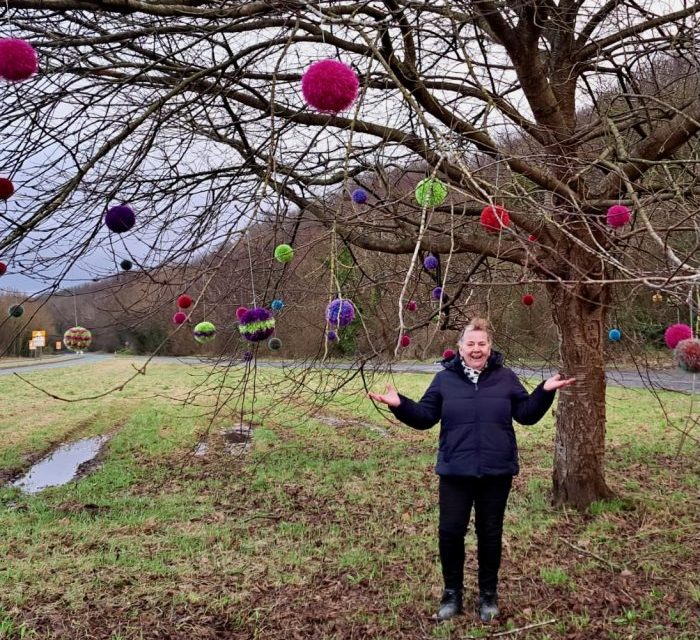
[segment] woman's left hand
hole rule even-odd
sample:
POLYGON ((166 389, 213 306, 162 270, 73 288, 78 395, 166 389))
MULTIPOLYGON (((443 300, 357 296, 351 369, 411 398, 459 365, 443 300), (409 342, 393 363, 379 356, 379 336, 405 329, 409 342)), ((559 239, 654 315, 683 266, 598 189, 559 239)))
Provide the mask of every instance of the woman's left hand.
POLYGON ((545 391, 553 391, 573 385, 577 380, 574 378, 563 379, 561 374, 556 374, 550 378, 546 380, 543 387, 545 391))

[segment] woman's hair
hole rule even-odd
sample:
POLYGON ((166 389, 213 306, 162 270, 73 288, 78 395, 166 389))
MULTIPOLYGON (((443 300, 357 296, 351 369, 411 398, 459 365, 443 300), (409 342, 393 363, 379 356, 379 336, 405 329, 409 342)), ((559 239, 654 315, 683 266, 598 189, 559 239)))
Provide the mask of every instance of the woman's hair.
POLYGON ((466 333, 470 331, 482 331, 487 333, 489 342, 493 342, 493 333, 491 325, 487 319, 477 317, 470 320, 465 326, 460 337, 459 342, 462 342, 466 333))

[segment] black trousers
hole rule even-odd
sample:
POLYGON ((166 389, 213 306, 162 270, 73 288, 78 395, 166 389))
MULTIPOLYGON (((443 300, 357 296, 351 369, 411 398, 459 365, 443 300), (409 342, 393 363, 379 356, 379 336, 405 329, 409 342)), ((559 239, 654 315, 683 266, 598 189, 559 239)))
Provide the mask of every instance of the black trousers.
POLYGON ((440 476, 439 487, 439 549, 445 588, 463 590, 465 547, 464 540, 473 506, 475 515, 475 527, 477 538, 478 578, 480 593, 496 594, 501 557, 503 522, 508 497, 512 484, 512 476, 470 477, 440 476))

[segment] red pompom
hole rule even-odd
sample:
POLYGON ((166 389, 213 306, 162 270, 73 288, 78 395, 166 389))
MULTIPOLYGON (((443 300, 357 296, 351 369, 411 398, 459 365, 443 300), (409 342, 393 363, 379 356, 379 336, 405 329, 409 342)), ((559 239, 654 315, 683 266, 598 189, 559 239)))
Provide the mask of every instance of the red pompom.
POLYGON ((499 205, 485 206, 480 215, 480 221, 483 228, 487 231, 493 233, 508 227, 510 223, 510 217, 506 209, 499 205))
POLYGON ((32 46, 24 40, 11 38, 0 39, 0 77, 12 82, 26 80, 38 70, 38 58, 36 52, 32 46))
POLYGON ((242 320, 243 317, 248 311, 247 307, 241 306, 237 308, 236 312, 236 316, 239 321, 242 320))
POLYGON ((302 77, 302 92, 307 103, 319 111, 329 113, 337 113, 350 107, 356 98, 359 86, 359 80, 354 70, 344 63, 334 60, 327 59, 318 61, 310 65, 302 77))
POLYGON ((193 300, 188 294, 183 294, 178 297, 177 302, 179 308, 185 309, 189 308, 192 304, 193 300))
POLYGON ((9 199, 13 194, 15 189, 12 181, 6 178, 0 178, 0 199, 5 200, 9 199))
POLYGON ((4 274, 7 271, 7 267, 5 263, 0 261, 0 276, 4 274))
POLYGON ((692 338, 692 331, 691 327, 685 324, 680 323, 678 324, 671 325, 665 330, 664 337, 665 342, 669 349, 674 349, 680 341, 692 338))
POLYGON ((400 341, 400 345, 403 347, 407 347, 411 344, 411 340, 409 336, 405 334, 401 336, 400 341))
POLYGON ((607 211, 606 219, 608 226, 615 228, 621 227, 628 223, 631 218, 630 209, 624 205, 612 205, 607 211))
POLYGON ((442 355, 444 360, 450 360, 455 356, 455 352, 453 349, 447 348, 449 349, 445 349, 442 355))
POLYGON ((406 305, 406 309, 409 311, 413 312, 417 310, 417 302, 413 300, 410 300, 406 305))
POLYGON ((690 338, 679 342, 674 350, 674 355, 679 367, 686 371, 693 373, 700 373, 700 339, 694 339, 690 338))
POLYGON ((531 242, 537 242, 537 236, 533 234, 530 234, 528 237, 528 241, 531 242))
POLYGON ((174 314, 172 319, 174 324, 179 325, 180 325, 184 324, 187 320, 187 314, 181 311, 179 311, 174 314))
POLYGON ((530 294, 526 294, 522 296, 522 303, 527 306, 531 306, 534 302, 534 298, 535 297, 530 294))

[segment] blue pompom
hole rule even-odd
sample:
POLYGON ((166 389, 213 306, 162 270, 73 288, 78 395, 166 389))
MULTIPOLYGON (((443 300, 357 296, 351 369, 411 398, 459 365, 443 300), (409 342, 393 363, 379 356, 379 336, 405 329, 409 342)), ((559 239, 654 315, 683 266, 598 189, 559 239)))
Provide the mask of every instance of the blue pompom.
POLYGON ((608 337, 610 341, 616 342, 621 340, 621 332, 618 328, 614 328, 609 330, 608 337))

